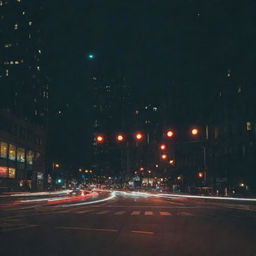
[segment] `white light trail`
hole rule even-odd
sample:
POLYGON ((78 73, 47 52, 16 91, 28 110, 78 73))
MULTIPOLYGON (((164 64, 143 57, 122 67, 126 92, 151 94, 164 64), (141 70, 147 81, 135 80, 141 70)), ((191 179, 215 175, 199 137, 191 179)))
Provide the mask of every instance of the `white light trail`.
POLYGON ((98 200, 88 202, 78 203, 63 205, 59 205, 62 207, 68 207, 75 206, 88 205, 98 203, 103 202, 114 199, 116 196, 116 192, 112 192, 110 196, 106 198, 98 200))

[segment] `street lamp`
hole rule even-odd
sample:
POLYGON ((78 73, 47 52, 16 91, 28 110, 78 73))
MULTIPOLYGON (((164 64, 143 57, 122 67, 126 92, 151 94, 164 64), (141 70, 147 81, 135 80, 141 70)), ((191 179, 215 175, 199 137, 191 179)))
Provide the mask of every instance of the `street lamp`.
POLYGON ((174 165, 174 160, 171 160, 169 161, 170 165, 174 165))

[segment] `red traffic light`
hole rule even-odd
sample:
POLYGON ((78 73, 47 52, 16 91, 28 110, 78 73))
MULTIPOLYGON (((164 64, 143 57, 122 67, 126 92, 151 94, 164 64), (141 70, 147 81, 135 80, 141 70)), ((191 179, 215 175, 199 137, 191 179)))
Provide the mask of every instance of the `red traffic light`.
POLYGON ((141 141, 143 138, 143 134, 141 132, 137 132, 135 135, 135 139, 139 141, 141 141))
POLYGON ((166 154, 162 154, 161 156, 162 160, 166 160, 167 159, 167 155, 166 154))
POLYGON ((101 135, 98 135, 96 138, 97 142, 99 143, 103 143, 104 139, 105 138, 101 135))
POLYGON ((166 149, 166 145, 165 144, 161 144, 160 147, 161 150, 165 150, 166 149))
POLYGON ((204 177, 204 173, 202 172, 198 172, 197 176, 199 177, 197 178, 203 178, 204 177))
POLYGON ((119 143, 120 142, 124 141, 124 135, 120 134, 119 133, 116 137, 116 139, 119 143))
POLYGON ((168 138, 172 138, 174 136, 174 132, 171 130, 167 130, 166 135, 168 138))
POLYGON ((194 137, 195 136, 199 134, 199 130, 197 128, 193 128, 191 131, 191 133, 194 137))

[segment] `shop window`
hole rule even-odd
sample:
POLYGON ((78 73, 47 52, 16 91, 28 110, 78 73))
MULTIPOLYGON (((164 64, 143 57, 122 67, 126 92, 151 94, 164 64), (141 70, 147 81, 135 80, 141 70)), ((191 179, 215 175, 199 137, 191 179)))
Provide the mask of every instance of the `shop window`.
POLYGON ((16 160, 16 147, 14 145, 10 144, 9 147, 9 159, 12 160, 16 160))
POLYGON ((31 165, 33 164, 33 157, 34 155, 32 151, 30 150, 28 151, 27 152, 27 163, 31 165))
POLYGON ((16 174, 16 169, 14 168, 9 168, 9 178, 15 178, 16 174))
POLYGON ((3 142, 0 142, 0 157, 3 158, 7 158, 7 143, 3 142))
POLYGON ((17 161, 20 162, 25 162, 25 149, 23 148, 18 148, 17 151, 17 161))

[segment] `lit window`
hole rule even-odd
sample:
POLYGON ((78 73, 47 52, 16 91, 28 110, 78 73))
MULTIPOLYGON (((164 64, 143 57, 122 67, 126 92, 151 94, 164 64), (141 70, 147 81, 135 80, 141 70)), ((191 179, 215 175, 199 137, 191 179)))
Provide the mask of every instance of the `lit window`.
POLYGON ((19 64, 19 61, 15 61, 15 64, 19 64))
POLYGON ((34 112, 35 116, 37 116, 38 112, 36 109, 34 112))
POLYGON ((25 11, 24 12, 23 10, 22 15, 25 15, 25 11))
POLYGON ((15 30, 19 29, 18 28, 18 24, 15 24, 14 27, 15 30))
POLYGON ((0 142, 0 157, 3 158, 7 158, 7 143, 3 142, 0 142))
POLYGON ((247 121, 249 122, 246 122, 246 129, 247 131, 251 131, 252 130, 252 126, 251 122, 247 121))
POLYGON ((3 178, 8 178, 8 168, 3 166, 0 166, 0 177, 3 178))
POLYGON ((17 2, 21 2, 21 0, 17 0, 17 2))
POLYGON ((9 147, 9 159, 11 160, 15 160, 16 158, 16 147, 14 145, 10 144, 9 147))
POLYGON ((10 64, 13 65, 15 63, 12 61, 10 61, 10 64))
POLYGON ((23 148, 18 148, 17 151, 17 161, 20 162, 25 162, 25 149, 23 148))
POLYGON ((5 73, 7 77, 8 75, 9 77, 9 70, 7 68, 5 73))
POLYGON ((38 53, 41 54, 41 50, 39 48, 38 53))
POLYGON ((139 114, 139 110, 136 110, 135 113, 137 116, 139 114))
POLYGON ((153 107, 153 111, 157 111, 158 108, 157 107, 153 107))
POLYGON ((237 89, 237 93, 241 93, 242 89, 240 87, 237 89))
POLYGON ((34 155, 32 151, 30 150, 28 151, 27 152, 26 159, 28 164, 32 165, 33 163, 33 159, 34 155))
POLYGON ((31 34, 30 33, 28 37, 29 37, 30 40, 31 38, 31 34))
POLYGON ((40 71, 40 66, 37 66, 37 70, 40 71))
POLYGON ((30 27, 32 25, 32 21, 30 21, 28 23, 30 27))
POLYGON ((9 178, 15 178, 16 174, 16 169, 14 168, 9 168, 9 176, 8 174, 9 178))
POLYGON ((0 2, 0 6, 3 6, 3 2, 1 0, 0 2))

